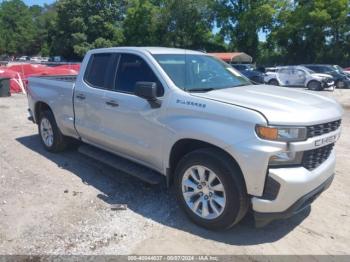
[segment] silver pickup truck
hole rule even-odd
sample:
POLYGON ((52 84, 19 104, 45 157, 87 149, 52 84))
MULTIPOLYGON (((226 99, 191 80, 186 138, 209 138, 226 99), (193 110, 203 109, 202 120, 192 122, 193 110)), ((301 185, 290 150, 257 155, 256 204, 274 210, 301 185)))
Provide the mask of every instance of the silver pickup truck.
POLYGON ((249 209, 253 211, 257 225, 262 226, 275 219, 289 217, 308 206, 323 191, 330 185, 334 176, 335 162, 334 146, 341 133, 342 108, 334 100, 315 94, 263 85, 253 85, 243 76, 229 65, 207 54, 188 50, 148 47, 121 47, 115 48, 92 50, 85 57, 78 77, 34 77, 29 79, 28 97, 30 117, 38 126, 40 137, 45 148, 52 152, 62 151, 74 139, 82 141, 79 152, 151 183, 158 183, 162 180, 175 187, 180 205, 195 223, 210 229, 228 228, 238 223, 246 214, 249 209))

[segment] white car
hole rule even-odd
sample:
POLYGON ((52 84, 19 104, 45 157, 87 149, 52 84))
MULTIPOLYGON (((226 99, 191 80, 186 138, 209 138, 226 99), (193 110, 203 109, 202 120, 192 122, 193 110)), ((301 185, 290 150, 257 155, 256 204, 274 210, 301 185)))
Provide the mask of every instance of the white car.
POLYGON ((332 76, 328 74, 315 73, 315 72, 303 66, 285 66, 283 67, 278 67, 276 72, 268 72, 265 77, 265 82, 271 85, 282 86, 288 86, 303 87, 307 88, 311 90, 322 90, 326 88, 334 87, 334 80, 332 76))
POLYGON ((22 56, 17 60, 20 61, 27 61, 31 59, 27 56, 22 56))
POLYGON ((48 62, 49 61, 49 57, 42 57, 41 60, 41 62, 48 62))
POLYGON ((30 58, 31 63, 32 62, 41 63, 42 62, 42 58, 40 57, 34 57, 30 58))

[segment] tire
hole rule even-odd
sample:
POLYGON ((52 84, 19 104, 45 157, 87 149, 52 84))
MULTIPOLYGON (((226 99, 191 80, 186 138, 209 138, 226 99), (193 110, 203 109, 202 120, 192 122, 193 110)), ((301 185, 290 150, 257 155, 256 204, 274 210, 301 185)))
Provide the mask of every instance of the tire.
POLYGON ((320 82, 313 80, 311 81, 307 84, 307 88, 310 90, 314 91, 318 91, 322 90, 322 87, 320 82))
POLYGON ((38 128, 41 141, 45 149, 50 152, 60 152, 67 148, 68 143, 67 140, 68 140, 61 132, 58 127, 53 114, 51 111, 45 111, 40 114, 39 119, 38 128))
POLYGON ((279 82, 275 79, 272 79, 268 81, 269 86, 270 85, 279 86, 279 82))
POLYGON ((192 221, 198 225, 206 228, 212 230, 224 229, 229 228, 236 224, 246 215, 249 205, 249 198, 246 192, 246 186, 239 168, 236 165, 225 153, 215 149, 206 148, 194 151, 184 156, 180 161, 175 171, 175 182, 177 199, 181 207, 186 213, 192 221), (200 193, 190 192, 191 186, 185 186, 189 184, 198 189, 199 184, 202 188, 200 193), (189 170, 194 170, 202 166, 206 172, 193 171, 195 173, 190 173, 189 170), (190 184, 194 181, 192 176, 197 172, 197 182, 190 184), (212 182, 207 182, 213 173, 216 177, 212 182), (201 173, 206 179, 200 181, 198 174, 201 173), (206 181, 208 185, 202 185, 202 181, 206 181), (215 187, 218 191, 210 191, 215 187), (188 174, 193 174, 189 178, 188 174), (185 195, 192 196, 186 198, 185 195), (223 191, 219 190, 223 187, 223 191), (203 208, 207 205, 207 209, 203 208), (209 212, 204 212, 206 210, 209 212))

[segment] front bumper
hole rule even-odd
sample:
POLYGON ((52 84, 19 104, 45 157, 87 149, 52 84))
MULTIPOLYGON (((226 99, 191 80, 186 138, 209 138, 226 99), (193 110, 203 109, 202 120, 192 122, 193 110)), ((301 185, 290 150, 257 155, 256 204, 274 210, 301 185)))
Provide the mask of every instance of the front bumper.
POLYGON ((308 200, 314 196, 313 192, 316 191, 320 193, 324 190, 316 190, 320 188, 326 188, 322 185, 329 183, 326 181, 331 181, 333 177, 335 166, 335 154, 333 149, 333 151, 327 160, 314 170, 310 171, 302 167, 280 168, 271 168, 268 172, 268 178, 275 182, 277 188, 277 192, 273 192, 274 196, 269 198, 265 194, 261 197, 252 197, 252 207, 259 226, 263 225, 275 219, 288 217, 298 212, 302 209, 301 206, 305 207, 308 200))
POLYGON ((254 215, 256 227, 262 227, 270 223, 271 221, 281 219, 285 219, 295 215, 306 208, 307 207, 324 191, 329 188, 334 178, 334 175, 330 177, 324 182, 319 186, 310 192, 299 199, 290 207, 286 210, 282 212, 269 213, 265 213, 255 212, 254 215))
POLYGON ((325 80, 324 80, 321 82, 322 88, 328 88, 335 87, 335 82, 332 80, 327 79, 325 80))

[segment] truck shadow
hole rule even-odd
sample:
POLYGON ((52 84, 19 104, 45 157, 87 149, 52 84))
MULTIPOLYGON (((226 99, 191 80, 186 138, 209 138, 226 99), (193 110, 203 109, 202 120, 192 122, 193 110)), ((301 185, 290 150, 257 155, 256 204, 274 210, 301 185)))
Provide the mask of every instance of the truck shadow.
POLYGON ((289 233, 305 219, 310 214, 310 208, 287 220, 276 221, 263 228, 258 229, 254 227, 254 222, 251 214, 248 214, 246 218, 238 225, 231 229, 223 231, 210 231, 199 227, 192 223, 180 209, 177 204, 175 195, 173 189, 167 189, 164 185, 154 186, 150 186, 133 177, 115 171, 82 155, 73 149, 67 151, 59 154, 53 154, 48 152, 43 148, 37 135, 33 135, 15 139, 24 146, 53 162, 59 167, 67 170, 81 179, 83 183, 93 186, 101 192, 96 197, 104 201, 107 205, 120 204, 127 204, 129 209, 141 215, 165 226, 174 228, 205 238, 232 245, 252 245, 275 242, 289 233))

